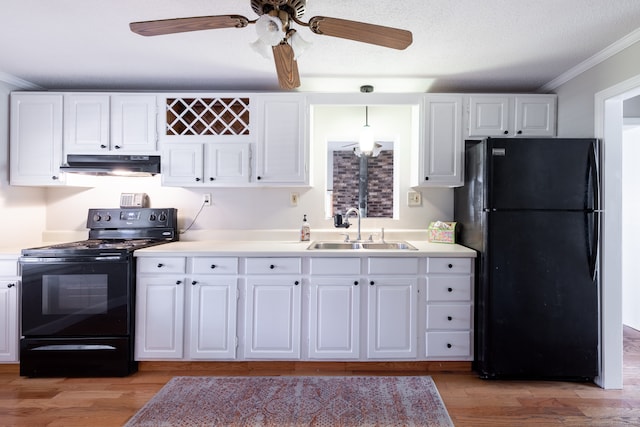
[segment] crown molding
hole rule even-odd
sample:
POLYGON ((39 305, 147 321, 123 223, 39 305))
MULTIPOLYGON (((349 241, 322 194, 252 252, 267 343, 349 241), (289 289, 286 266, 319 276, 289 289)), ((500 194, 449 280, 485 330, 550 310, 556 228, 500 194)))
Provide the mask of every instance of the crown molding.
POLYGON ((43 88, 35 84, 17 77, 0 71, 0 81, 1 81, 16 87, 19 89, 38 90, 44 89, 43 88))
POLYGON ((640 41, 640 29, 637 29, 581 63, 547 83, 538 89, 538 92, 546 93, 550 92, 565 83, 592 68, 632 45, 640 41))

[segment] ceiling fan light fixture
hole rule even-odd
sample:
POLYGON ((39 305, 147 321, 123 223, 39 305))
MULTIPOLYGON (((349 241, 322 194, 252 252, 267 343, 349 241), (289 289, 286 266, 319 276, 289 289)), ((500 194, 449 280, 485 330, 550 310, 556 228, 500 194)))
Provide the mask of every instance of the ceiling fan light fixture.
POLYGON ((261 42, 271 46, 276 46, 281 42, 283 38, 282 23, 280 19, 276 17, 265 14, 265 15, 260 16, 256 22, 256 31, 261 42))
POLYGON ((265 43, 260 39, 258 39, 254 42, 250 43, 250 47, 256 52, 258 53, 266 59, 271 59, 271 55, 272 51, 271 46, 265 43))
POLYGON ((299 59, 304 52, 311 47, 312 43, 306 41, 299 35, 297 31, 291 29, 289 38, 289 42, 294 52, 294 58, 295 60, 299 59))

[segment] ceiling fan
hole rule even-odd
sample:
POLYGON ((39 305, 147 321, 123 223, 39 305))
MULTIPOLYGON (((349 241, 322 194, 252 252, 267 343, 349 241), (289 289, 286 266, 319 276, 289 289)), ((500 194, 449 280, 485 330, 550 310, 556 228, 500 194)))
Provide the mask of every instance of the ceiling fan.
POLYGON ((306 0, 251 0, 251 8, 260 17, 252 21, 241 15, 223 15, 181 18, 135 22, 129 24, 132 32, 145 36, 151 36, 193 31, 228 28, 242 28, 254 23, 260 39, 254 44, 254 48, 272 47, 278 80, 281 88, 291 89, 301 86, 296 59, 298 54, 304 49, 306 44, 291 26, 292 22, 298 25, 307 27, 315 34, 337 37, 401 50, 407 48, 412 42, 412 32, 405 30, 343 19, 320 16, 312 17, 307 24, 300 20, 306 9, 306 0))

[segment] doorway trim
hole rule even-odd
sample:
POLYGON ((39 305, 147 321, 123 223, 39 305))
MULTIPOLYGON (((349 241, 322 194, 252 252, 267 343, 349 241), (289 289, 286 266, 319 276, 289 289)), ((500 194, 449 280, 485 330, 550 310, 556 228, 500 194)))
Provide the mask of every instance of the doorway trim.
POLYGON ((622 148, 623 104, 624 100, 640 95, 640 74, 627 80, 596 93, 595 98, 595 137, 602 141, 602 179, 601 186, 604 212, 602 216, 603 228, 601 250, 601 366, 600 376, 596 379, 596 383, 606 389, 621 389, 623 385, 622 367, 623 363, 622 286, 622 148))

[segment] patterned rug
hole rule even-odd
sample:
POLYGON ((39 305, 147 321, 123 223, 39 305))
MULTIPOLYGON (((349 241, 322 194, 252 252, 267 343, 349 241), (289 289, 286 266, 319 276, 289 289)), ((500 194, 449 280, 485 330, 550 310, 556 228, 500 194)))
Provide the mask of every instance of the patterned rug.
POLYGON ((180 426, 357 426, 454 426, 430 376, 313 377, 305 376, 275 377, 174 377, 139 411, 127 422, 126 427, 157 426, 169 427, 180 426))

